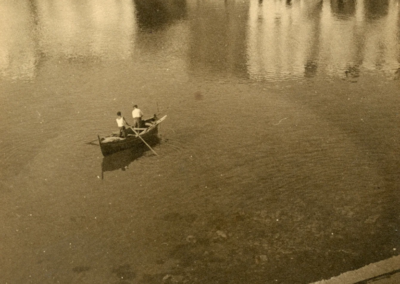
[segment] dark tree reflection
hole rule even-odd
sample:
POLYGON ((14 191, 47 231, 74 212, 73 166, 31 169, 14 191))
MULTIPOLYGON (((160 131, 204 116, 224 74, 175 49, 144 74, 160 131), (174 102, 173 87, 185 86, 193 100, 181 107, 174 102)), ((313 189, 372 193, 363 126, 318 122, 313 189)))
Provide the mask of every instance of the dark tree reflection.
POLYGON ((340 17, 345 17, 352 16, 355 14, 356 6, 355 0, 350 1, 340 0, 331 0, 330 2, 332 11, 334 14, 340 17))
POLYGON ((388 13, 389 0, 382 0, 378 1, 374 0, 365 0, 364 4, 367 18, 371 19, 375 19, 383 17, 387 15, 388 13))
POLYGON ((185 18, 187 13, 186 0, 165 0, 167 1, 159 0, 134 0, 136 12, 138 26, 143 30, 151 31, 160 29, 169 24, 177 20, 185 18))

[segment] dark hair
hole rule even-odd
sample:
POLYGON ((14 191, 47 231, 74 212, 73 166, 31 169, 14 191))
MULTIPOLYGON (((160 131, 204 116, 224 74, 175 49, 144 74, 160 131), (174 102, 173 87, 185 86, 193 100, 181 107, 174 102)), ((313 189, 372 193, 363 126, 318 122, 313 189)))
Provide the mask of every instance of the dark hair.
POLYGON ((133 105, 133 107, 138 108, 138 106, 137 105, 133 105))
POLYGON ((121 116, 121 112, 119 110, 117 113, 118 116, 121 116))

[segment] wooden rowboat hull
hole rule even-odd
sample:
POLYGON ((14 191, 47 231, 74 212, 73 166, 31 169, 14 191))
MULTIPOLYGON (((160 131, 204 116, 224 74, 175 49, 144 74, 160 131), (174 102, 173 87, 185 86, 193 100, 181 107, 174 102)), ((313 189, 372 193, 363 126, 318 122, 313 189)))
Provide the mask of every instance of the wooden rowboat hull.
MULTIPOLYGON (((140 137, 135 135, 129 136, 127 138, 114 141, 110 142, 104 142, 107 140, 98 136, 101 151, 104 157, 127 149, 136 148, 143 148, 144 144, 142 140, 149 141, 153 140, 158 138, 157 133, 158 135, 158 125, 167 117, 165 116, 155 122, 152 126, 148 127, 148 129, 140 133, 140 137)), ((134 132, 130 129, 127 129, 129 134, 134 132)))

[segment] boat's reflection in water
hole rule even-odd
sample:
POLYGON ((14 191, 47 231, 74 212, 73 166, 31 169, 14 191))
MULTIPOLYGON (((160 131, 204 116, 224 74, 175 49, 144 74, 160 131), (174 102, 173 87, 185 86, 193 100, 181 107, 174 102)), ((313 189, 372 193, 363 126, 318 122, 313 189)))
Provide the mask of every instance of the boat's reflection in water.
MULTIPOLYGON (((144 144, 141 144, 136 147, 124 150, 104 157, 102 163, 102 179, 104 179, 104 172, 120 170, 125 171, 129 166, 133 162, 137 159, 141 157, 146 153, 149 152, 151 153, 150 149, 144 144)), ((145 140, 152 148, 160 143, 161 139, 157 136, 153 136, 145 140)))

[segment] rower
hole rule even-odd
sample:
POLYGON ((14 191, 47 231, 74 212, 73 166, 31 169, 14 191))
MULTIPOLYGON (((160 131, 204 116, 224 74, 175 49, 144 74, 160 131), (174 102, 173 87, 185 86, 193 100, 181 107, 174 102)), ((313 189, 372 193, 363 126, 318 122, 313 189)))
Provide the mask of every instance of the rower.
POLYGON ((141 126, 141 122, 143 115, 142 111, 139 109, 137 105, 133 105, 132 118, 133 116, 133 127, 136 128, 140 128, 141 126))
POLYGON ((126 125, 130 126, 126 121, 124 117, 122 117, 122 115, 120 111, 118 111, 117 114, 117 119, 116 117, 117 124, 119 128, 119 137, 122 137, 126 138, 126 125))

